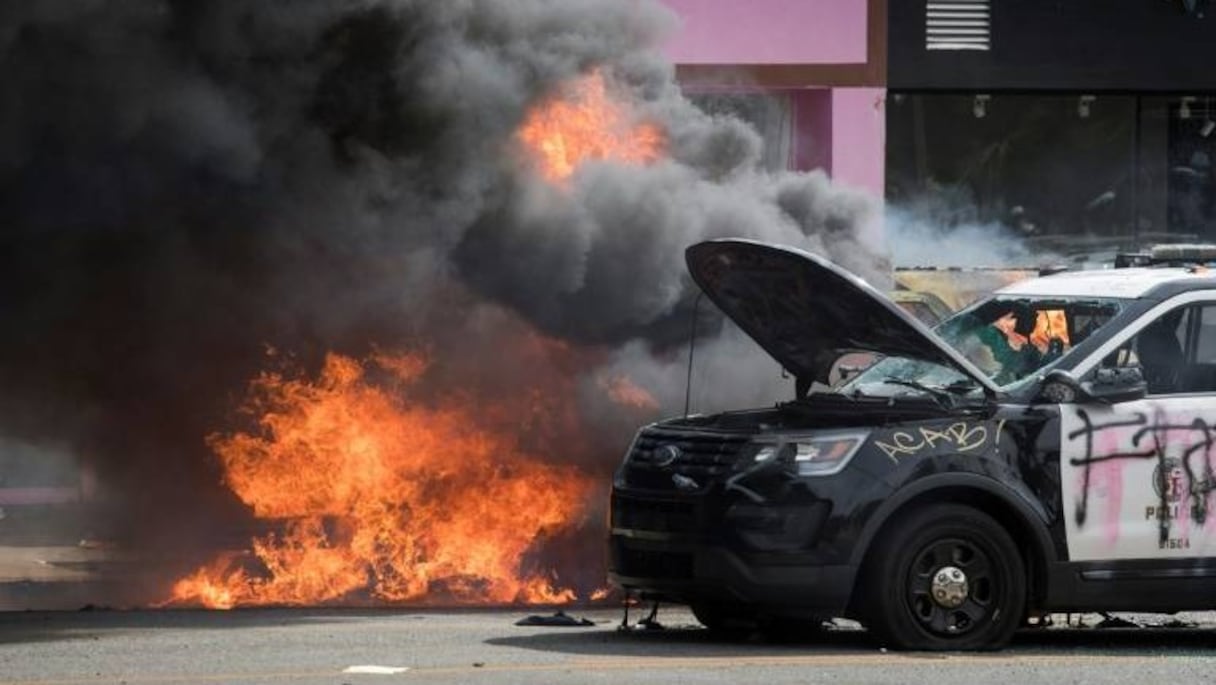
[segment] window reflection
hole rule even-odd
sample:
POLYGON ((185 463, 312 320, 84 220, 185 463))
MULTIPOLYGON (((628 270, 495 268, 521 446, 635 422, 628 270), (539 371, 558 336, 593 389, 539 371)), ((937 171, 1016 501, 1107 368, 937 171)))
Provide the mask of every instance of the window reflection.
POLYGON ((995 224, 1005 227, 1032 246, 1081 260, 1108 261, 1118 249, 1138 248, 1151 242, 1216 240, 1216 98, 1180 95, 1161 96, 1061 94, 946 94, 895 92, 888 97, 887 201, 897 208, 909 208, 938 225, 995 224))

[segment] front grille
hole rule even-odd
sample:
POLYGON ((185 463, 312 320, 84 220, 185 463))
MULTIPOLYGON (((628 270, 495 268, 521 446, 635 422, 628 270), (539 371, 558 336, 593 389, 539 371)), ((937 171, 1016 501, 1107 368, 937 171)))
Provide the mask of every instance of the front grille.
POLYGON ((672 475, 677 474, 691 478, 702 487, 710 481, 726 476, 733 471, 743 446, 751 439, 746 435, 683 431, 650 427, 639 435, 628 458, 627 478, 632 485, 660 489, 674 489, 672 475), (672 448, 678 451, 678 456, 672 458, 672 448))
POLYGON ((693 577, 693 558, 691 554, 659 551, 640 550, 622 546, 617 549, 615 572, 622 576, 641 578, 680 579, 689 579, 693 577))
POLYGON ((694 531, 697 527, 696 508, 690 502, 645 499, 626 496, 613 493, 611 507, 613 528, 672 533, 684 533, 694 531))

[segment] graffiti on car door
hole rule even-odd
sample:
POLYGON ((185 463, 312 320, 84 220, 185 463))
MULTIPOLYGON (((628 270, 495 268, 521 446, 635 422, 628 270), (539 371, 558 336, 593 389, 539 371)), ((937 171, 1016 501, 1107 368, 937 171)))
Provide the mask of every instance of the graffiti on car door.
POLYGON ((1202 556, 1216 549, 1212 490, 1216 489, 1216 404, 1210 398, 1182 397, 1138 401, 1112 405, 1066 405, 1061 407, 1061 484, 1069 552, 1072 560, 1202 556))

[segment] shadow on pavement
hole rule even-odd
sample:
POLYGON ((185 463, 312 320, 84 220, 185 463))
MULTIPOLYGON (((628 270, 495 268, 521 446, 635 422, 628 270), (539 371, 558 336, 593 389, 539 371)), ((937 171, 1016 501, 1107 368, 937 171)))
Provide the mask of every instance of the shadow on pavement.
MULTIPOLYGON (((552 632, 490 639, 487 644, 580 655, 655 656, 657 648, 666 657, 760 656, 806 654, 872 654, 886 652, 862 629, 831 630, 813 634, 769 635, 758 633, 722 635, 697 626, 669 626, 662 630, 640 630, 618 631, 615 626, 603 625, 593 630, 556 629, 552 632)), ((1216 656, 1216 631, 1209 628, 1183 627, 1176 628, 1141 627, 1112 629, 1092 628, 1029 629, 1019 632, 1006 650, 978 654, 1016 656, 1069 656, 1081 653, 1114 657, 1188 655, 1216 656)), ((942 658, 966 653, 909 652, 905 654, 922 658, 942 658)))

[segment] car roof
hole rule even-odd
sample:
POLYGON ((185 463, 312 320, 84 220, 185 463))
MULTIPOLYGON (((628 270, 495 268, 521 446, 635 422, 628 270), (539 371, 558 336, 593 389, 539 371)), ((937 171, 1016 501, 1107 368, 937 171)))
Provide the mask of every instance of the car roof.
POLYGON ((1216 271, 1202 267, 1194 268, 1168 267, 1145 267, 1066 272, 1024 280, 996 291, 1001 295, 1043 297, 1102 297, 1131 299, 1143 297, 1158 286, 1172 284, 1183 290, 1211 287, 1216 289, 1216 271))

